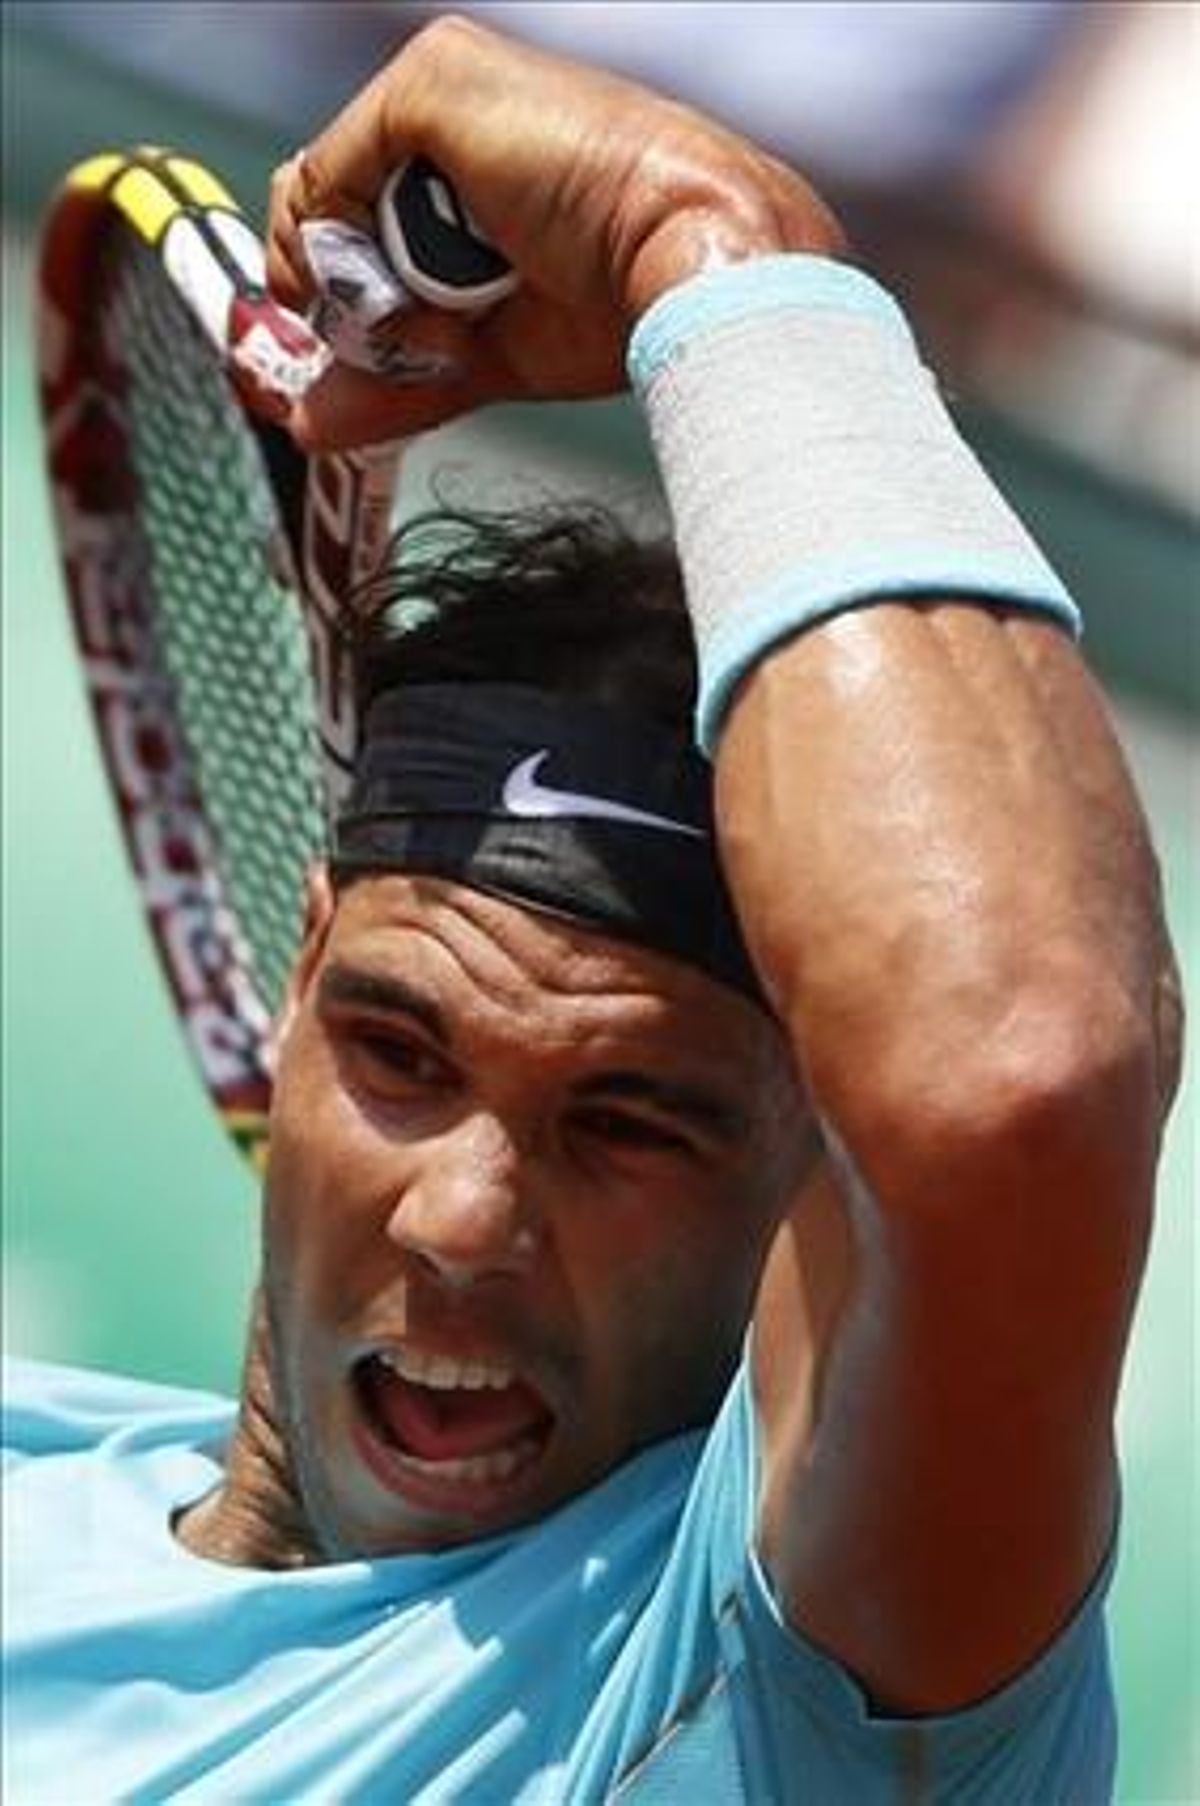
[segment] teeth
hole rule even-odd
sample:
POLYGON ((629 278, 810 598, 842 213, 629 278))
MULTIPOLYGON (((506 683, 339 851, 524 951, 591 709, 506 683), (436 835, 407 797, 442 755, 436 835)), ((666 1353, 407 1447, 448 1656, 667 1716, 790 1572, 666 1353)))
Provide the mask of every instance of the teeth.
POLYGON ((537 1440, 526 1438, 512 1445, 475 1457, 453 1458, 437 1461, 426 1460, 407 1453, 397 1456, 399 1462, 417 1474, 438 1479, 469 1483, 487 1483, 506 1479, 539 1455, 541 1446, 537 1440))
POLYGON ((376 1358, 385 1366, 403 1378, 431 1389, 450 1390, 506 1389, 517 1378, 513 1369, 476 1360, 460 1361, 444 1355, 425 1355, 414 1349, 394 1347, 378 1351, 376 1358))

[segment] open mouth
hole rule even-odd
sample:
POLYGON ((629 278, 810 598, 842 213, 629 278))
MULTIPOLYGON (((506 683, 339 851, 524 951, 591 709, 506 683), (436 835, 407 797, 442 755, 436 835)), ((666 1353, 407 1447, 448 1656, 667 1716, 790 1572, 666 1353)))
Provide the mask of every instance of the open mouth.
POLYGON ((365 1354, 354 1368, 354 1383, 367 1436, 364 1452, 376 1476, 392 1489, 431 1502, 465 1504, 488 1504, 526 1479, 546 1451, 555 1418, 538 1392, 512 1370, 494 1363, 420 1354, 408 1348, 390 1347, 365 1354))

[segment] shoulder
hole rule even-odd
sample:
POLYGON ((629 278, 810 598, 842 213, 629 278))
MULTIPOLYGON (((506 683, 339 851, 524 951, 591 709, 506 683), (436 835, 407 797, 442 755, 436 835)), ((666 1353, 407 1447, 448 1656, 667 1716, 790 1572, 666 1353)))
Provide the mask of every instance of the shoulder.
POLYGON ((103 1442, 109 1435, 132 1424, 156 1420, 207 1426, 227 1420, 233 1407, 226 1401, 210 1393, 91 1370, 25 1359, 5 1359, 3 1371, 3 1446, 6 1459, 82 1450, 103 1442))

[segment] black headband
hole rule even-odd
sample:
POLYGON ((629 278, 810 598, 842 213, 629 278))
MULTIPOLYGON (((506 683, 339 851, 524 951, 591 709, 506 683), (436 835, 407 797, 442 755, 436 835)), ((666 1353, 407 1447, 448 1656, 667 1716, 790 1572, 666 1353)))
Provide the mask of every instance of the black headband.
POLYGON ((557 915, 679 959, 763 1002, 719 867, 713 834, 711 768, 686 738, 633 714, 579 697, 511 684, 461 683, 400 685, 372 702, 351 789, 334 828, 330 865, 336 881, 367 872, 391 871, 438 876, 557 915))

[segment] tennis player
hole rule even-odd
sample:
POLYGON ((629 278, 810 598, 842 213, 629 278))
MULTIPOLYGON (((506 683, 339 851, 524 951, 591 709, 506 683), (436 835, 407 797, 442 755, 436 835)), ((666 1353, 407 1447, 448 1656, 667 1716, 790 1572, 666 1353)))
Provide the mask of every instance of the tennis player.
POLYGON ((284 301, 319 304, 331 221, 363 228, 391 170, 426 155, 515 267, 520 287, 482 319, 414 308, 389 335, 388 377, 339 363, 294 414, 296 436, 329 447, 411 431, 502 397, 592 397, 631 382, 656 447, 682 569, 597 516, 456 528, 435 572, 398 575, 392 596, 437 604, 425 628, 369 647, 366 746, 325 869, 313 875, 306 935, 282 1018, 259 1290, 241 1403, 62 1370, 30 1369, 13 1382, 9 1744, 13 1799, 812 1802, 1104 1800, 1111 1789, 1115 1725, 1102 1618, 1118 1523, 1112 1408, 1149 1226, 1156 1154, 1178 1067, 1179 1009, 1148 837, 1103 705, 1079 658, 1077 608, 954 432, 896 302, 849 260, 832 216, 800 176, 710 121, 651 93, 446 17, 421 33, 275 181, 270 268, 284 301))

